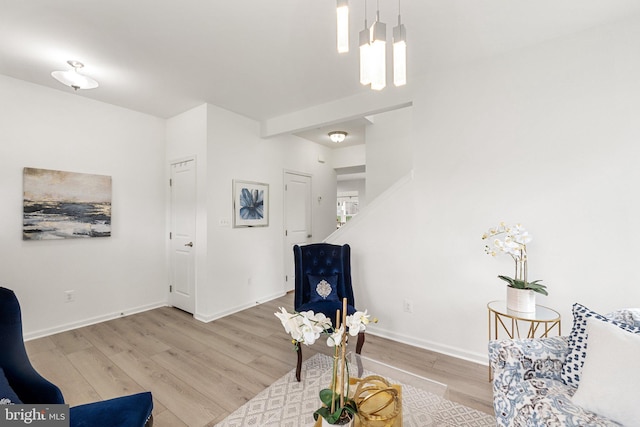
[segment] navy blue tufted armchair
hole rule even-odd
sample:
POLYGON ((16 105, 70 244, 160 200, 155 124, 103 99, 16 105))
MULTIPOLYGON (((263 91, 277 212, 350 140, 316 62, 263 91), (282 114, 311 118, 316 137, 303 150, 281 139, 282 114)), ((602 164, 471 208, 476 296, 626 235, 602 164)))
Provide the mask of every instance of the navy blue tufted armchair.
MULTIPOLYGON (((321 312, 335 323, 336 311, 342 308, 342 299, 347 297, 347 315, 353 314, 356 310, 351 277, 350 254, 350 247, 347 243, 343 246, 324 243, 317 243, 301 246, 297 245, 293 246, 295 269, 295 285, 294 308, 297 312, 312 310, 316 313, 321 312)), ((356 353, 360 355, 365 339, 364 331, 357 336, 356 353)), ((302 360, 301 349, 298 345, 298 360, 296 372, 296 377, 299 382, 302 360)))
MULTIPOLYGON (((24 345, 20 306, 17 298, 12 290, 0 287, 0 399, 6 399, 15 404, 64 404, 64 398, 59 388, 41 376, 33 367, 29 359, 24 345)), ((153 405, 150 391, 128 396, 72 407, 69 414, 71 427, 151 427, 153 423, 151 413, 153 405)))

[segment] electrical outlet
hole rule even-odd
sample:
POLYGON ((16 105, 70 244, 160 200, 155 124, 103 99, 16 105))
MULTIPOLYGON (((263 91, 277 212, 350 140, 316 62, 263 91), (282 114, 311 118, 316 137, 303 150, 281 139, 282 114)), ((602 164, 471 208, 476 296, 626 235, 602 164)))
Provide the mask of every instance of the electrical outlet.
POLYGON ((413 303, 412 301, 408 299, 404 299, 403 304, 403 311, 407 313, 413 313, 413 303))
POLYGON ((230 227, 230 219, 228 218, 220 218, 219 221, 219 226, 222 227, 230 227))
POLYGON ((65 302, 74 302, 75 300, 75 291, 73 290, 66 290, 68 291, 64 291, 65 298, 65 302))

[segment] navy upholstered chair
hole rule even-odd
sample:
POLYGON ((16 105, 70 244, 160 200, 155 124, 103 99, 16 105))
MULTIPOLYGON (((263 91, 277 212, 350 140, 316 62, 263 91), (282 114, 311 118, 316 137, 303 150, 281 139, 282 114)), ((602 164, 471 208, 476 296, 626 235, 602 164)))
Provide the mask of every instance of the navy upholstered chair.
MULTIPOLYGON (((45 404, 64 404, 64 398, 59 388, 41 376, 33 367, 28 357, 24 346, 20 306, 17 298, 12 290, 0 287, 0 398, 4 403, 45 404)), ((69 415, 71 427, 152 427, 153 421, 151 413, 153 406, 151 392, 144 392, 128 396, 72 407, 69 415)))
MULTIPOLYGON (((351 278, 350 245, 336 245, 324 243, 316 243, 302 246, 294 245, 295 283, 294 309, 298 312, 311 310, 325 314, 335 325, 336 311, 342 308, 342 299, 347 297, 347 315, 353 314, 356 310, 351 278), (325 284, 321 284, 324 280, 325 284)), ((358 334, 356 353, 360 354, 365 338, 364 331, 358 334)), ((298 345, 298 360, 296 372, 297 381, 300 381, 300 375, 302 360, 301 349, 298 345)))

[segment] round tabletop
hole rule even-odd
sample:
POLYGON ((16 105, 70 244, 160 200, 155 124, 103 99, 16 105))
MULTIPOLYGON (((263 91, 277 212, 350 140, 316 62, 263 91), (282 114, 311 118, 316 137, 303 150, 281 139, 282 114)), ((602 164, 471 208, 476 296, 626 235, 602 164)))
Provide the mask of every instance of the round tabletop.
POLYGON ((487 304, 488 309, 493 312, 519 320, 542 322, 551 322, 560 320, 560 314, 556 311, 550 308, 538 305, 535 306, 536 310, 535 312, 521 312, 508 309, 507 306, 506 301, 503 300, 499 301, 492 301, 487 304))

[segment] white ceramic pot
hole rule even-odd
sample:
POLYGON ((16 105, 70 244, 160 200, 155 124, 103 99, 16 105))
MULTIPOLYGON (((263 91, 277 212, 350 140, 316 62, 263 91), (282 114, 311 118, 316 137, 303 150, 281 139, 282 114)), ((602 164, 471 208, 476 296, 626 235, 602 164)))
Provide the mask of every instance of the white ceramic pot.
POLYGON ((527 313, 531 313, 535 312, 536 308, 535 292, 533 290, 525 289, 520 289, 507 286, 507 309, 527 313))

